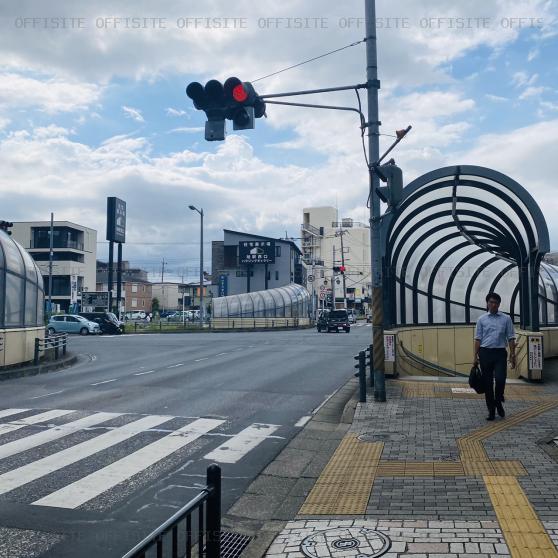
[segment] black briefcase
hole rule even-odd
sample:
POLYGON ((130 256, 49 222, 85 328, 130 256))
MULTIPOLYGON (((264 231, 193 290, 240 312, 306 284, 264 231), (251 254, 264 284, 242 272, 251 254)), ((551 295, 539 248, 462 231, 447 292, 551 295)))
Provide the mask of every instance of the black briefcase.
POLYGON ((474 389, 477 394, 481 394, 485 393, 485 389, 484 384, 482 373, 478 365, 473 365, 470 372, 469 379, 469 383, 470 387, 474 389))

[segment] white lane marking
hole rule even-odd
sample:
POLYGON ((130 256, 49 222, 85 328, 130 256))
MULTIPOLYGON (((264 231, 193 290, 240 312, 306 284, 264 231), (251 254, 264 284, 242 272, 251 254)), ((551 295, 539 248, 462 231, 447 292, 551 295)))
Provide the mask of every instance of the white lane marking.
POLYGON ((119 379, 111 379, 109 380, 103 381, 95 383, 90 384, 91 386, 95 386, 100 385, 117 381, 119 379))
POLYGON ((177 364, 168 366, 167 368, 173 368, 180 367, 186 365, 183 363, 179 363, 177 364))
POLYGON ((2 424, 0 426, 0 435, 18 430, 26 426, 31 425, 56 418, 75 412, 72 410, 52 410, 21 419, 16 420, 12 423, 2 424))
POLYGON ((159 425, 172 419, 172 416, 166 416, 150 415, 96 437, 73 446, 0 475, 0 494, 3 494, 79 461, 135 436, 148 429, 159 425))
POLYGON ((172 433, 81 479, 32 503, 34 505, 46 506, 73 509, 90 500, 172 454, 222 424, 225 421, 209 419, 198 419, 192 423, 177 430, 172 433))
POLYGON ((0 411, 0 418, 4 418, 4 417, 13 415, 28 411, 30 409, 8 409, 0 411))
POLYGON ((205 357, 203 358, 202 358, 194 360, 194 362, 198 362, 206 360, 210 359, 208 358, 210 357, 205 357))
POLYGON ((149 374, 156 372, 155 370, 151 370, 147 371, 133 374, 136 376, 139 376, 149 374))
POLYGON ((251 425, 204 456, 204 459, 212 460, 224 463, 236 463, 250 451, 281 427, 279 425, 255 423, 251 425))
POLYGON ((30 398, 32 400, 41 398, 46 397, 48 396, 62 393, 65 390, 60 390, 60 391, 48 393, 43 395, 30 398))
POLYGON ((294 426, 297 427, 302 427, 304 426, 311 420, 312 416, 304 416, 300 418, 294 426))
POLYGON ((69 435, 80 430, 112 419, 121 416, 123 413, 116 413, 100 412, 89 416, 45 430, 41 432, 21 438, 0 446, 0 460, 29 449, 42 445, 46 443, 69 435))
POLYGON ((312 411, 312 415, 315 415, 329 400, 336 392, 333 392, 325 398, 323 402, 315 409, 312 411))

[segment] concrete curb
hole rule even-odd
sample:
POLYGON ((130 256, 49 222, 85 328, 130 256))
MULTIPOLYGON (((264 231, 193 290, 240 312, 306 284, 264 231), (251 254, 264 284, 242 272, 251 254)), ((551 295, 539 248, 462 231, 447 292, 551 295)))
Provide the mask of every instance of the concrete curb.
POLYGON ((236 532, 253 538, 242 553, 242 558, 259 558, 263 556, 278 534, 282 531, 286 524, 296 516, 304 500, 351 425, 355 409, 358 402, 358 381, 352 378, 321 406, 313 417, 306 425, 250 485, 244 494, 222 518, 223 530, 236 532))
POLYGON ((229 333, 252 332, 262 332, 285 331, 304 329, 311 329, 315 326, 299 326, 297 327, 286 327, 264 328, 243 328, 207 329, 198 329, 169 331, 161 330, 140 331, 140 330, 135 331, 131 329, 129 332, 126 332, 122 335, 133 334, 183 334, 210 333, 229 333))
POLYGON ((66 356, 57 360, 46 362, 37 366, 31 366, 21 367, 0 371, 0 381, 16 378, 41 374, 50 372, 69 367, 76 363, 78 359, 78 355, 67 354, 66 356))

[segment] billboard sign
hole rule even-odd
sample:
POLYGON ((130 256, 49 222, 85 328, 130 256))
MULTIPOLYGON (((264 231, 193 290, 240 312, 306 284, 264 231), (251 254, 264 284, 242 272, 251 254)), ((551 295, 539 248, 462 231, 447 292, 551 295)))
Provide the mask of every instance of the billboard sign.
POLYGON ((70 304, 76 304, 78 300, 78 277, 75 273, 71 275, 70 284, 70 304))
POLYGON ((227 296, 228 292, 228 276, 223 274, 221 274, 220 276, 219 274, 218 291, 218 296, 221 297, 227 296))
POLYGON ((239 241, 239 256, 240 264, 271 264, 275 263, 275 240, 255 240, 253 241, 239 241))
POLYGON ((108 291, 103 291, 97 292, 90 291, 86 292, 82 292, 82 308, 89 307, 95 308, 100 307, 108 309, 109 301, 109 295, 108 291))
POLYGON ((116 197, 107 197, 107 230, 106 239, 109 241, 113 241, 119 243, 125 243, 126 223, 126 202, 116 197))

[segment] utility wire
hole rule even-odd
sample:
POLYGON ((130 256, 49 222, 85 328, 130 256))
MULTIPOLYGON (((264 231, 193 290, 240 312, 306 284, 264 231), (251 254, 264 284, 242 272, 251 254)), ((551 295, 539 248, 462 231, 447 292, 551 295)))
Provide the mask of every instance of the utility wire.
POLYGON ((283 69, 264 76, 252 81, 251 84, 273 76, 287 71, 311 62, 341 51, 351 47, 356 46, 361 43, 366 42, 366 38, 361 40, 331 51, 296 64, 283 69))

